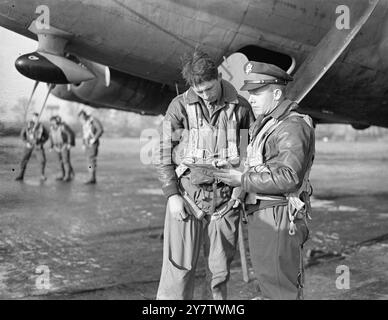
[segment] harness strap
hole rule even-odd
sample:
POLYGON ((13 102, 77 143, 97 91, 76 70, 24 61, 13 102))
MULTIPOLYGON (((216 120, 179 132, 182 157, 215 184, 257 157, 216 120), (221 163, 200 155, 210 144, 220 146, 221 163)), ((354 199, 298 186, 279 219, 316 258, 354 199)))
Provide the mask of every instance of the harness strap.
MULTIPOLYGON (((183 102, 187 113, 189 129, 188 143, 181 162, 174 170, 179 181, 188 168, 184 163, 191 163, 198 159, 198 160, 211 158, 217 155, 223 157, 235 160, 238 156, 237 139, 237 119, 235 110, 238 103, 229 103, 217 113, 217 128, 218 131, 211 134, 218 134, 209 138, 218 140, 210 141, 206 141, 208 138, 207 133, 199 132, 204 126, 204 116, 201 108, 198 103, 187 103, 188 90, 183 95, 183 102), (204 149, 207 144, 209 149, 204 149)), ((211 202, 211 206, 208 214, 211 215, 213 220, 221 217, 234 205, 220 206, 223 208, 216 211, 217 199, 217 182, 215 179, 211 186, 213 195, 211 202)), ((189 205, 196 211, 200 210, 192 200, 189 205)), ((213 122, 216 119, 213 116, 213 122)))
POLYGON ((215 179, 212 185, 212 192, 213 194, 211 206, 209 213, 210 215, 214 214, 214 213, 216 210, 216 202, 217 194, 216 196, 217 184, 217 180, 215 179))
MULTIPOLYGON (((221 219, 227 212, 232 209, 234 203, 235 202, 231 200, 222 205, 218 210, 215 210, 215 202, 212 203, 212 207, 211 211, 207 214, 204 213, 195 203, 190 197, 186 191, 182 188, 179 188, 182 195, 187 205, 191 208, 194 215, 198 220, 202 220, 203 219, 205 215, 210 215, 212 221, 221 219)), ((191 213, 191 211, 188 212, 191 213)))
MULTIPOLYGON (((214 154, 209 154, 208 150, 200 148, 199 141, 200 134, 199 131, 203 122, 203 115, 197 103, 187 103, 188 90, 183 95, 183 100, 188 117, 189 131, 188 143, 181 162, 177 167, 175 171, 178 179, 185 173, 188 167, 182 163, 193 163, 195 158, 203 159, 214 156, 214 154)), ((235 111, 236 103, 229 103, 226 108, 222 111, 226 113, 227 121, 225 131, 225 141, 227 149, 227 153, 220 150, 221 155, 234 159, 238 158, 237 137, 237 119, 235 111)))
POLYGON ((299 251, 299 271, 297 279, 298 296, 297 299, 300 300, 304 300, 304 296, 303 291, 305 279, 304 267, 303 254, 303 245, 301 245, 299 251))
MULTIPOLYGON (((310 214, 311 210, 310 197, 312 188, 309 179, 310 174, 312 166, 313 156, 309 163, 303 179, 302 185, 297 192, 286 195, 289 201, 288 206, 288 212, 290 223, 289 235, 294 235, 296 231, 296 226, 294 221, 298 214, 302 214, 303 218, 307 225, 306 215, 309 220, 311 220, 310 214), (299 198, 305 192, 307 193, 304 197, 303 201, 299 198)), ((311 127, 313 127, 312 119, 308 116, 297 113, 294 113, 290 115, 296 115, 300 117, 311 127)))

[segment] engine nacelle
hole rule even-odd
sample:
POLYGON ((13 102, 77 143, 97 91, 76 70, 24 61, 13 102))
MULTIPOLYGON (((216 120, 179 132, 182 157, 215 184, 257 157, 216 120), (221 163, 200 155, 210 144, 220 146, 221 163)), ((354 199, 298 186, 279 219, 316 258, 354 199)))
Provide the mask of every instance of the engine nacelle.
POLYGON ((351 124, 354 129, 357 130, 364 130, 369 128, 371 126, 368 124, 364 124, 354 123, 352 124, 351 124))
POLYGON ((61 84, 78 83, 82 81, 90 80, 94 78, 94 74, 87 69, 76 63, 64 57, 59 55, 35 51, 35 52, 23 55, 16 60, 15 65, 16 69, 23 75, 31 79, 42 82, 57 84, 61 84))
POLYGON ((107 82, 106 75, 106 67, 102 65, 88 61, 82 60, 81 62, 96 76, 95 79, 68 86, 57 86, 52 93, 56 96, 63 99, 80 102, 99 108, 110 108, 135 112, 143 114, 157 115, 165 112, 170 101, 176 95, 174 91, 169 88, 158 83, 139 78, 110 68, 110 78, 107 82))

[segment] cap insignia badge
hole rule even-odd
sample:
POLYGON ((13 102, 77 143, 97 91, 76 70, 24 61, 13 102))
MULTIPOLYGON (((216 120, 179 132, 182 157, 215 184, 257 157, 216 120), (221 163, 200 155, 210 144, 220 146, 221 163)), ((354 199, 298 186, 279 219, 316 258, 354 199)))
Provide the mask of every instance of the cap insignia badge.
POLYGON ((249 62, 246 66, 245 73, 246 71, 246 74, 252 73, 251 72, 253 68, 253 65, 250 63, 249 62))

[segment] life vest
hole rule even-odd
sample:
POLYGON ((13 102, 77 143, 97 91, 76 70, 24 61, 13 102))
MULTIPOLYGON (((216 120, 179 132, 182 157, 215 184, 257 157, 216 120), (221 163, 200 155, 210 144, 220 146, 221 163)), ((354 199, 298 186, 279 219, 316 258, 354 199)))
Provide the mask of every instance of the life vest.
POLYGON ((35 143, 39 144, 42 140, 44 131, 43 125, 40 123, 39 122, 35 128, 35 125, 29 126, 27 127, 26 134, 27 141, 32 142, 30 143, 35 143))
POLYGON ((53 140, 53 145, 57 147, 62 147, 64 143, 63 134, 62 129, 63 129, 62 125, 59 125, 56 129, 53 127, 50 128, 51 133, 50 131, 52 142, 53 140))
POLYGON ((207 121, 204 117, 199 103, 186 104, 188 91, 186 91, 183 96, 186 110, 188 117, 189 129, 183 132, 181 140, 179 144, 173 151, 173 162, 178 165, 176 169, 177 176, 179 179, 188 168, 184 163, 205 163, 210 164, 213 160, 218 159, 226 160, 235 163, 239 161, 239 155, 237 145, 237 140, 238 129, 235 108, 238 103, 228 103, 224 108, 219 111, 217 125, 213 127, 207 121))
MULTIPOLYGON (((249 145, 247 151, 247 159, 245 165, 246 171, 261 173, 266 171, 269 172, 264 163, 264 150, 267 139, 285 120, 295 116, 301 117, 312 129, 313 127, 313 120, 307 115, 300 114, 292 110, 291 113, 282 120, 278 120, 273 118, 268 121, 249 145)), ((290 221, 290 235, 294 235, 296 228, 294 221, 296 217, 301 218, 305 218, 307 217, 311 219, 310 215, 311 211, 310 196, 312 192, 312 188, 309 179, 311 169, 314 156, 312 156, 308 165, 301 187, 296 192, 287 194, 284 195, 288 201, 288 213, 290 221)), ((245 204, 256 204, 258 200, 279 200, 279 196, 263 195, 255 193, 247 193, 245 200, 245 204)))
POLYGON ((87 145, 89 145, 91 140, 94 138, 94 131, 93 118, 91 117, 83 124, 82 129, 83 127, 83 139, 87 145))

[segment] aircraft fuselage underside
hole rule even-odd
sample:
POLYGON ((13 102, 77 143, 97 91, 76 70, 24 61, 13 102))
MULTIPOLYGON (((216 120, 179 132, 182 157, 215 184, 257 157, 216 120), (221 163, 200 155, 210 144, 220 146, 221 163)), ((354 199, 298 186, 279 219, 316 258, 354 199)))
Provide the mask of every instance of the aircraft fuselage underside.
MULTIPOLYGON (((193 0, 130 0, 94 1, 90 0, 68 1, 46 0, 45 4, 50 10, 50 22, 52 26, 72 35, 66 46, 65 51, 79 58, 107 66, 117 75, 115 92, 123 97, 116 102, 101 101, 81 94, 69 93, 68 100, 73 94, 78 100, 96 107, 106 107, 131 110, 153 114, 164 113, 169 97, 174 95, 177 88, 181 93, 185 87, 180 75, 180 57, 186 52, 199 45, 213 56, 221 64, 224 58, 236 52, 243 52, 245 48, 253 46, 288 56, 294 59, 297 70, 312 50, 335 24, 338 16, 335 9, 340 5, 347 5, 351 12, 368 1, 339 0, 335 1, 288 0, 281 1, 269 0, 258 1, 250 0, 199 1, 193 0), (149 88, 154 94, 159 90, 165 91, 160 105, 154 100, 146 102, 140 98, 149 88), (120 92, 120 85, 131 86, 132 92, 120 92), (136 79, 142 83, 140 92, 136 79), (136 106, 137 100, 143 103, 136 106)), ((302 110, 310 114, 319 122, 337 122, 364 125, 370 124, 388 127, 388 71, 388 3, 381 0, 375 11, 345 51, 301 103, 302 110)), ((36 35, 27 29, 39 15, 34 12, 42 1, 5 0, 0 3, 0 25, 36 40, 36 35)), ((249 59, 262 61, 261 51, 250 51, 249 59)), ((273 64, 281 64, 276 53, 269 58, 273 64)))

